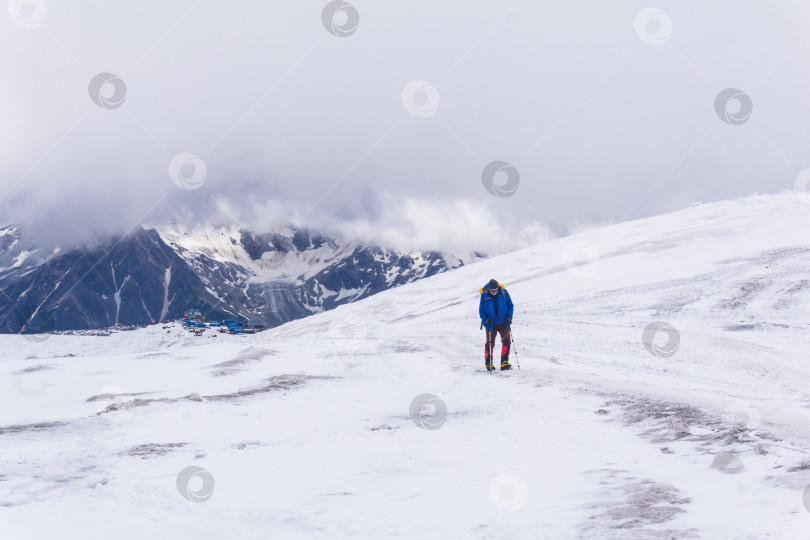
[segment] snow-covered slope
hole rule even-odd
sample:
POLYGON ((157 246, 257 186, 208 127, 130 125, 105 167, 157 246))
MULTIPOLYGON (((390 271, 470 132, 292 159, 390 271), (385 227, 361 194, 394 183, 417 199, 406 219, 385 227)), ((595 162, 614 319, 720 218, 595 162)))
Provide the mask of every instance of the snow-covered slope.
POLYGON ((587 232, 453 270, 251 336, 192 337, 175 326, 166 331, 156 327, 104 337, 53 336, 41 342, 0 335, 0 376, 8 383, 0 401, 0 524, 4 538, 535 538, 720 539, 807 538, 810 527, 810 418, 808 310, 810 306, 810 206, 787 193, 694 207, 676 213, 587 232), (490 374, 482 370, 483 342, 477 314, 477 290, 492 276, 507 286, 516 304, 514 327, 520 371, 490 374), (660 320, 670 325, 644 344, 645 328, 660 320), (665 338, 678 333, 679 347, 665 338))
POLYGON ((308 234, 301 235, 296 245, 296 231, 289 229, 256 237, 239 226, 233 225, 212 226, 204 225, 188 228, 176 223, 156 227, 162 238, 184 256, 192 265, 202 258, 207 258, 222 264, 235 264, 245 269, 244 279, 254 283, 261 283, 285 281, 291 283, 300 282, 325 269, 337 259, 347 256, 359 245, 321 236, 314 239, 308 234), (250 254, 246 245, 253 249, 250 254))
POLYGON ((10 269, 19 268, 32 263, 36 259, 38 255, 36 247, 29 243, 24 242, 18 227, 11 225, 0 226, 0 272, 10 269))

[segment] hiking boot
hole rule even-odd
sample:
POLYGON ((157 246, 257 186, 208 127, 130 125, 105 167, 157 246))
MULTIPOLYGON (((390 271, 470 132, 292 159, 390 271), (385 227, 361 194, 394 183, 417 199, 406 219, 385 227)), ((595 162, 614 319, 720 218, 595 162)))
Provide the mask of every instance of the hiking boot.
POLYGON ((486 365, 485 363, 486 368, 488 371, 492 371, 495 369, 491 360, 492 359, 486 359, 486 365))
POLYGON ((501 361, 501 365, 500 370, 511 370, 512 368, 511 363, 510 365, 507 359, 504 359, 501 361))

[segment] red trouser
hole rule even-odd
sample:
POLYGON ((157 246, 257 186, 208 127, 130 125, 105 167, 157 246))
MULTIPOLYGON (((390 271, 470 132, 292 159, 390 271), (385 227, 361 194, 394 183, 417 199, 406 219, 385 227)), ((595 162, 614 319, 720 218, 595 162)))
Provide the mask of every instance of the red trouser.
POLYGON ((511 336, 510 329, 503 324, 493 326, 492 332, 488 328, 486 331, 485 361, 491 359, 491 353, 494 349, 497 335, 500 334, 502 344, 501 357, 501 361, 508 361, 511 342, 511 336))

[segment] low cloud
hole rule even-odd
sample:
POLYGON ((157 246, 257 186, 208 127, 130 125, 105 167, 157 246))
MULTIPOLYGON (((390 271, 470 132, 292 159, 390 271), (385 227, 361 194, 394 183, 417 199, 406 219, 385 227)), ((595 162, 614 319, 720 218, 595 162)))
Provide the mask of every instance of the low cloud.
POLYGON ((77 0, 69 5, 46 1, 47 13, 32 23, 0 16, 0 223, 21 222, 33 237, 53 243, 80 242, 179 217, 189 225, 237 219, 258 231, 297 222, 302 227, 336 229, 367 240, 407 248, 497 252, 600 223, 618 222, 678 209, 698 200, 704 202, 790 188, 797 173, 807 167, 803 142, 810 137, 810 109, 804 96, 810 50, 802 41, 810 6, 797 0, 771 4, 730 1, 663 5, 647 23, 637 21, 643 6, 597 2, 547 5, 529 2, 499 6, 482 0, 442 2, 416 0, 400 6, 356 0, 360 24, 343 38, 325 29, 321 15, 326 2, 254 3, 238 7, 211 0, 104 5, 88 0, 77 0), (508 162, 519 174, 519 185, 512 196, 500 197, 483 186, 481 174, 492 161, 508 162), (739 88, 752 101, 753 113, 736 125, 722 119, 715 101, 725 88, 739 88), (170 164, 179 155, 197 155, 206 168, 202 181, 185 169, 186 183, 170 177, 170 164), (91 96, 98 73, 110 73, 121 80, 91 96))

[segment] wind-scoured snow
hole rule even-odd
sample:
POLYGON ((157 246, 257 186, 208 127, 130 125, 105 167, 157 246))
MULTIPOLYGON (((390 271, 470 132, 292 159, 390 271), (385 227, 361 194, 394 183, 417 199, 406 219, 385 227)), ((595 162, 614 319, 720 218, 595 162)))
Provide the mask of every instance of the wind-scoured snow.
POLYGON ((0 376, 9 383, 0 397, 0 530, 6 538, 202 538, 715 539, 808 538, 810 515, 802 497, 810 482, 810 335, 810 206, 787 193, 693 207, 679 212, 595 230, 462 267, 251 336, 193 336, 176 325, 116 333, 106 337, 52 335, 43 341, 0 335, 0 376), (521 370, 503 374, 483 372, 483 337, 477 313, 479 288, 492 277, 505 284, 515 302, 514 335, 521 370), (677 349, 660 334, 644 348, 642 333, 656 321, 680 336, 677 349), (411 411, 415 399, 426 394, 431 406, 411 411))

